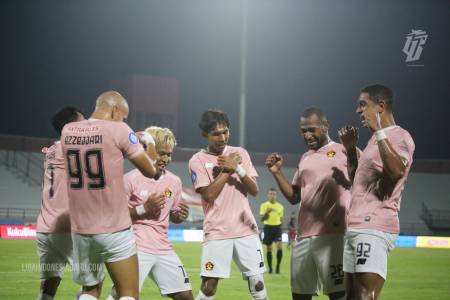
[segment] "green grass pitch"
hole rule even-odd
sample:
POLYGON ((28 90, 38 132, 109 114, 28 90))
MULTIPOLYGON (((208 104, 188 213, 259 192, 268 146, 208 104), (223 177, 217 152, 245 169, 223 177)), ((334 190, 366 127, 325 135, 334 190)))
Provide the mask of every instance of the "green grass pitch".
MULTIPOLYGON (((435 249, 398 248, 394 250, 390 255, 388 279, 381 296, 382 299, 408 300, 417 299, 428 299, 439 300, 450 299, 450 250, 435 249)), ((30 265, 37 263, 35 240, 0 240, 0 299, 14 300, 19 299, 35 299, 38 293, 39 281, 37 271, 30 269, 30 265)), ((174 246, 189 274, 195 296, 200 285, 199 270, 201 247, 201 243, 175 243, 174 246)), ((270 300, 285 300, 290 299, 290 279, 289 270, 290 252, 285 249, 281 275, 264 274, 270 300)), ((233 263, 231 278, 220 282, 216 300, 233 300, 250 299, 246 283, 233 263)), ((66 272, 65 277, 60 286, 56 299, 74 299, 78 286, 72 282, 70 273, 66 272)), ((147 279, 140 299, 163 299, 153 281, 147 279)), ((111 287, 111 280, 107 277, 104 286, 101 299, 105 299, 111 287)), ((327 299, 324 295, 314 299, 327 299)))

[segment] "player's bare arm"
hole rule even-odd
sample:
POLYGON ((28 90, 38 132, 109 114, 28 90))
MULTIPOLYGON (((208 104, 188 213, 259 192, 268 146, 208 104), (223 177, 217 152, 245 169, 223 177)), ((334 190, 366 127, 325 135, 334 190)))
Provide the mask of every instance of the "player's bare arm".
POLYGON ((383 164, 383 173, 387 175, 391 180, 395 181, 402 177, 408 165, 408 160, 399 155, 392 146, 390 142, 382 130, 381 119, 379 112, 374 114, 367 114, 366 117, 367 124, 370 130, 374 132, 377 137, 377 143, 380 154, 383 164))
POLYGON ((268 208, 264 214, 262 215, 261 216, 261 221, 264 221, 268 219, 270 215, 270 213, 272 210, 272 208, 268 208))
POLYGON ((297 185, 292 185, 286 178, 283 173, 282 170, 283 159, 281 155, 277 153, 271 153, 267 158, 265 163, 267 167, 273 176, 277 183, 281 191, 286 198, 290 203, 294 205, 300 203, 300 189, 297 185))
POLYGON ((130 215, 133 221, 139 219, 143 218, 150 219, 156 219, 159 217, 161 210, 164 208, 165 204, 165 196, 163 195, 157 195, 153 194, 148 197, 147 201, 143 204, 143 209, 145 210, 141 212, 136 209, 138 208, 134 207, 129 209, 130 213, 130 215))
POLYGON ((351 182, 353 182, 356 170, 358 165, 359 153, 356 146, 359 138, 359 132, 358 128, 351 126, 346 126, 338 130, 338 134, 342 144, 344 146, 347 158, 347 169, 349 178, 351 182))
POLYGON ((155 142, 153 138, 148 132, 144 131, 138 131, 140 132, 136 132, 136 135, 139 139, 139 141, 143 146, 151 160, 155 161, 158 157, 157 152, 155 146, 155 142))
MULTIPOLYGON (((143 152, 130 159, 130 160, 139 171, 145 176, 149 178, 153 178, 157 179, 160 175, 160 171, 156 168, 154 164, 148 155, 144 152, 143 152)), ((150 145, 149 147, 153 147, 154 149, 154 145, 150 145)))
POLYGON ((232 153, 228 155, 222 155, 218 157, 218 166, 222 168, 225 172, 234 173, 236 172, 238 174, 248 193, 253 196, 257 196, 258 192, 259 192, 257 184, 256 179, 247 175, 246 172, 240 164, 242 161, 242 159, 238 153, 232 153))
POLYGON ((229 178, 231 174, 226 172, 220 172, 219 174, 208 186, 199 188, 196 191, 201 194, 203 200, 204 200, 210 203, 214 202, 217 197, 218 197, 229 178))
POLYGON ((181 202, 180 202, 178 206, 176 211, 170 213, 170 221, 173 223, 178 224, 183 222, 188 218, 189 214, 189 208, 185 203, 181 202))

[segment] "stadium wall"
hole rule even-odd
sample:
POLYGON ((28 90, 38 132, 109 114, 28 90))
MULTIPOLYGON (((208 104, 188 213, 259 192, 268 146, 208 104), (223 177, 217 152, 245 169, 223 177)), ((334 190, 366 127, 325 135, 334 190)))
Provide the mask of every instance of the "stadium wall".
MULTIPOLYGON (((450 249, 450 237, 441 237, 419 236, 398 236, 396 243, 396 247, 408 247, 431 248, 441 248, 450 249)), ((36 226, 10 225, 0 225, 0 239, 36 239, 36 226)), ((203 230, 181 229, 169 229, 169 240, 173 242, 203 242, 203 230)), ((287 233, 283 233, 282 237, 283 243, 288 241, 287 233)))

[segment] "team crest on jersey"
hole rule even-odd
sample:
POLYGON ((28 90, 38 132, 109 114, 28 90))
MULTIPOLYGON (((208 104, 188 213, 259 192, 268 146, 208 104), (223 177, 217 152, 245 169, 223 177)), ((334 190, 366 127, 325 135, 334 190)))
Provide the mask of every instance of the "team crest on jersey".
POLYGON ((132 144, 136 144, 140 141, 139 140, 135 133, 134 132, 130 132, 128 138, 130 143, 132 144))
POLYGON ((164 194, 166 198, 170 198, 172 195, 172 191, 171 191, 167 189, 164 193, 164 194))
POLYGON ((331 150, 327 152, 327 157, 332 158, 336 155, 336 151, 332 150, 331 150))
POLYGON ((208 261, 205 265, 206 272, 207 271, 212 271, 214 268, 214 264, 212 262, 208 261))

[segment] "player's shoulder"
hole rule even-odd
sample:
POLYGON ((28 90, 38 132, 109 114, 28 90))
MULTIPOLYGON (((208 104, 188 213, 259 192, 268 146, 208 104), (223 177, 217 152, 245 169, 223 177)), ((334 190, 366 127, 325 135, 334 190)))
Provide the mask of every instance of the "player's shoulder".
POLYGON ((204 150, 200 149, 200 150, 193 154, 191 158, 189 160, 189 166, 192 163, 199 161, 199 160, 204 154, 204 150))
POLYGON ((61 131, 61 136, 64 135, 72 133, 75 133, 75 128, 81 127, 82 126, 87 123, 88 120, 79 120, 81 121, 76 121, 65 124, 61 131))
POLYGON ((141 172, 137 169, 133 169, 128 172, 124 174, 124 178, 127 180, 133 180, 139 178, 140 176, 144 177, 141 172))
POLYGON ((332 142, 334 143, 330 146, 333 148, 340 149, 338 150, 343 150, 345 149, 343 144, 342 144, 338 142, 332 142))
POLYGON ((405 129, 399 126, 395 128, 394 127, 394 132, 397 136, 401 136, 404 140, 413 144, 414 144, 414 141, 411 135, 408 130, 405 129))
POLYGON ((167 176, 167 178, 177 184, 182 184, 182 182, 179 176, 178 176, 172 172, 168 170, 165 171, 165 176, 167 176))
POLYGON ((238 146, 233 146, 227 145, 227 152, 233 152, 244 153, 248 154, 248 152, 245 148, 238 146))
POLYGON ((43 147, 41 150, 41 151, 44 155, 46 160, 53 159, 58 151, 62 152, 62 149, 58 149, 58 147, 61 147, 61 143, 57 142, 56 142, 48 147, 43 147))

